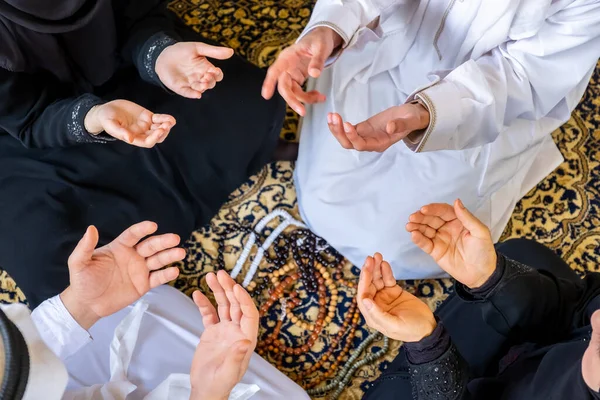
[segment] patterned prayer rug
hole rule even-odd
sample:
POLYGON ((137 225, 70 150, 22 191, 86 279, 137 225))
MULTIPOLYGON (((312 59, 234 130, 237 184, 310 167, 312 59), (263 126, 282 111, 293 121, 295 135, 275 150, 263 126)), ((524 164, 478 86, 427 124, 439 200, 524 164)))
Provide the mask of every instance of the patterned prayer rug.
MULTIPOLYGON (((319 273, 324 285, 325 295, 307 291, 303 281, 290 282, 295 293, 287 298, 289 290, 281 293, 255 290, 254 294, 258 307, 263 307, 258 351, 270 362, 305 388, 321 388, 330 383, 346 383, 344 390, 337 393, 341 399, 359 399, 371 381, 381 373, 397 353, 400 344, 391 340, 386 347, 383 338, 371 335, 370 331, 353 311, 353 298, 359 270, 349 265, 344 265, 343 276, 336 276, 333 268, 326 267, 319 273), (321 326, 315 326, 320 313, 331 317, 321 326), (375 353, 385 353, 374 362, 367 362, 365 357, 375 353), (295 302, 293 310, 285 309, 287 304, 295 302), (287 297, 282 303, 279 297, 287 297)), ((517 206, 503 238, 522 237, 534 238, 554 249, 578 272, 597 271, 600 258, 600 143, 600 63, 583 100, 569 122, 553 134, 565 158, 565 162, 526 196, 517 206)), ((173 285, 189 295, 198 286, 205 288, 204 276, 222 263, 228 272, 233 269, 249 237, 248 230, 274 209, 284 209, 297 218, 296 197, 292 179, 293 165, 289 163, 276 163, 266 167, 235 192, 208 226, 196 232, 186 244, 189 256, 181 265, 182 275, 173 285), (226 227, 234 228, 224 233, 226 227)), ((186 23, 207 38, 231 47, 252 62, 262 67, 268 66, 282 48, 293 42, 307 22, 314 2, 309 0, 243 0, 227 1, 173 0, 170 9, 186 23)), ((433 309, 445 299, 452 290, 451 280, 404 281, 407 289, 420 297, 433 309)), ((24 301, 24 297, 7 274, 0 274, 0 302, 24 301)), ((285 274, 267 274, 274 266, 266 258, 259 266, 257 276, 261 282, 266 276, 269 290, 285 279, 285 274)), ((288 117, 281 135, 288 140, 296 140, 297 117, 288 110, 288 117)), ((278 224, 272 222, 258 235, 257 244, 261 244, 278 224)), ((240 282, 246 275, 258 247, 254 245, 249 259, 238 278, 240 282)), ((314 395, 313 398, 329 398, 336 394, 337 385, 324 395, 314 395)), ((291 259, 286 273, 291 276, 296 270, 296 264, 291 259)), ((288 236, 296 229, 290 227, 283 233, 288 236)))

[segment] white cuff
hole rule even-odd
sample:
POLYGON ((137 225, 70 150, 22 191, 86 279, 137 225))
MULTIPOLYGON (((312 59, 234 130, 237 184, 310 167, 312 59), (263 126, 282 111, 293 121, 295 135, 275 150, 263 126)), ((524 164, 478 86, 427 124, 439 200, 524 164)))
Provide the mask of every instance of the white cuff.
POLYGON ((42 338, 48 347, 63 361, 78 351, 84 346, 92 341, 90 334, 78 324, 66 308, 58 295, 45 301, 36 308, 32 313, 32 318, 42 338))
POLYGON ((431 84, 425 89, 420 91, 409 97, 408 102, 418 99, 425 105, 429 112, 430 116, 430 123, 422 138, 418 144, 405 140, 405 144, 412 150, 416 152, 424 152, 457 149, 453 144, 455 134, 462 118, 461 97, 459 90, 453 83, 446 81, 436 81, 431 84))
POLYGON ((299 40, 314 28, 321 26, 325 26, 330 28, 336 32, 341 36, 344 43, 344 47, 349 44, 353 36, 360 27, 361 22, 359 18, 351 11, 339 4, 334 4, 320 5, 318 1, 308 24, 298 40, 299 40))

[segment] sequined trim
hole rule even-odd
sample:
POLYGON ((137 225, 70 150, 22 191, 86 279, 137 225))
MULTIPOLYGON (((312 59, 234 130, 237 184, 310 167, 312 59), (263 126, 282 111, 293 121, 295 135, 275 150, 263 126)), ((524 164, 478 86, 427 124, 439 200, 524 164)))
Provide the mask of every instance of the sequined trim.
POLYGON ((143 57, 143 67, 145 72, 150 80, 160 83, 160 79, 156 73, 155 68, 156 61, 158 57, 165 48, 178 42, 174 39, 161 32, 154 35, 147 41, 146 50, 143 57))
POLYGON ((91 108, 95 106, 103 103, 103 101, 94 95, 83 95, 79 99, 72 108, 67 128, 68 135, 77 143, 106 143, 115 139, 104 135, 92 135, 84 128, 84 121, 85 117, 91 108))
POLYGON ((441 357, 434 361, 429 363, 418 365, 410 365, 409 371, 414 399, 421 400, 455 400, 461 398, 464 390, 468 381, 468 375, 466 366, 462 358, 454 346, 453 344, 441 357))

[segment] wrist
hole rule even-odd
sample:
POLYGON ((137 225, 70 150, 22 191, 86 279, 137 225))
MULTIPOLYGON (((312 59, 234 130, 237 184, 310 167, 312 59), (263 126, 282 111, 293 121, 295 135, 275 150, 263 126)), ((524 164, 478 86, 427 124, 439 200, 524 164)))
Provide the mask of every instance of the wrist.
POLYGON ((424 130, 428 128, 430 123, 430 113, 428 108, 421 100, 417 98, 411 103, 415 108, 416 112, 419 122, 419 130, 424 130))
POLYGON ((496 252, 494 251, 492 259, 485 269, 482 272, 479 277, 468 284, 465 285, 472 290, 476 290, 484 286, 490 279, 496 270, 497 266, 497 262, 498 260, 496 252))
POLYGON ((333 29, 329 27, 325 26, 319 26, 315 28, 311 32, 318 36, 323 37, 328 41, 332 42, 333 51, 337 50, 337 49, 343 45, 343 38, 333 29))
POLYGON ((85 117, 84 122, 84 127, 89 134, 93 135, 97 135, 104 130, 99 120, 98 115, 100 109, 103 105, 94 105, 88 112, 85 117))
POLYGON ((86 331, 90 329, 100 318, 95 312, 85 305, 79 300, 76 297, 70 285, 60 294, 60 298, 68 312, 69 312, 75 321, 86 331))
POLYGON ((415 342, 419 342, 428 337, 431 336, 437 327, 437 322, 435 319, 433 313, 426 323, 423 324, 421 331, 419 335, 417 335, 415 342))

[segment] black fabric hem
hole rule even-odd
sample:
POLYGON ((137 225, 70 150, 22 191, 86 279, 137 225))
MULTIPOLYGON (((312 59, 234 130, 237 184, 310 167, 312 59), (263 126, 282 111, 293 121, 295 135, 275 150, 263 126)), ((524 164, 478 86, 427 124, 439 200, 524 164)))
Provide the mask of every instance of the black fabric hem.
POLYGON ((496 270, 490 279, 498 280, 495 282, 486 282, 480 289, 471 289, 460 283, 456 283, 455 288, 457 296, 463 300, 469 302, 482 302, 487 300, 495 293, 503 287, 514 278, 520 275, 528 274, 535 271, 534 269, 504 256, 498 252, 497 270, 496 270))
POLYGON ((163 32, 160 32, 153 35, 145 42, 139 55, 140 59, 138 65, 140 65, 140 76, 146 81, 150 82, 168 90, 161 81, 156 72, 155 68, 157 59, 164 49, 179 42, 177 40, 168 35, 163 32))
POLYGON ((72 107, 67 126, 67 131, 70 138, 76 143, 107 143, 116 139, 104 133, 93 135, 86 130, 84 123, 87 113, 95 106, 103 104, 105 102, 96 96, 89 94, 85 94, 78 99, 72 107))
POLYGON ((442 322, 439 321, 436 316, 437 325, 432 334, 424 338, 420 342, 404 343, 407 358, 410 364, 419 365, 431 362, 440 357, 447 351, 451 343, 449 335, 445 329, 442 322))

